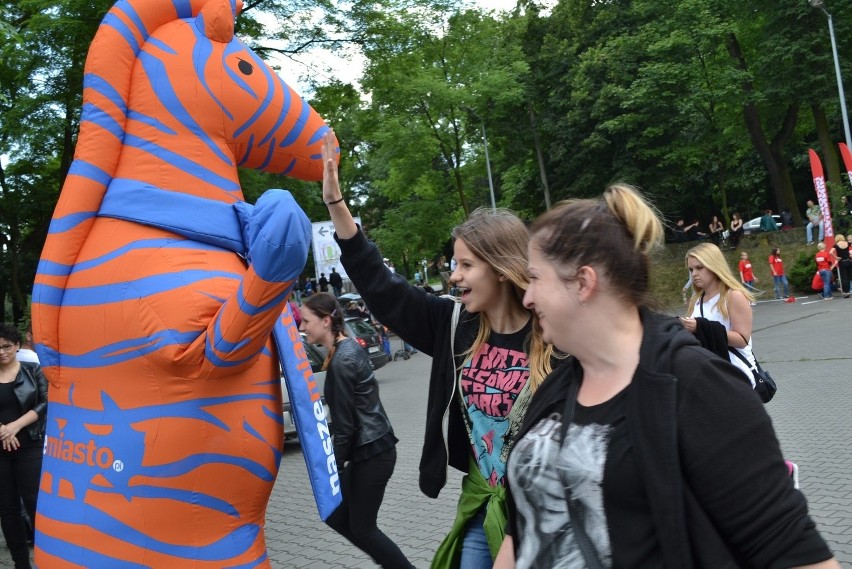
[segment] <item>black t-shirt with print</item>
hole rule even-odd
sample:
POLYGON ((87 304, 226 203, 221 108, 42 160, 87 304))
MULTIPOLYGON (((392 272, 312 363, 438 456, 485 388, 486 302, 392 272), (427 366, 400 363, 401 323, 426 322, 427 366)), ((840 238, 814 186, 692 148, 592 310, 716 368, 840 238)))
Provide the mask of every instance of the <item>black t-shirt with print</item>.
MULTIPOLYGON (((524 349, 525 343, 532 331, 531 318, 519 331, 503 334, 492 331, 487 340, 476 353, 466 357, 460 373, 459 399, 473 454, 483 476, 492 486, 502 485, 505 474, 506 462, 520 424, 520 418, 511 421, 510 413, 520 393, 529 380, 529 370, 528 357, 524 349)), ((464 338, 465 345, 471 345, 474 338, 464 338)))
POLYGON ((557 413, 542 418, 516 445, 508 466, 517 512, 517 569, 540 567, 583 568, 585 564, 571 529, 566 505, 567 487, 583 520, 583 526, 605 567, 661 567, 663 563, 653 526, 650 509, 630 443, 626 426, 625 395, 629 387, 605 403, 587 408, 577 403, 566 446, 561 445, 561 416, 557 413))

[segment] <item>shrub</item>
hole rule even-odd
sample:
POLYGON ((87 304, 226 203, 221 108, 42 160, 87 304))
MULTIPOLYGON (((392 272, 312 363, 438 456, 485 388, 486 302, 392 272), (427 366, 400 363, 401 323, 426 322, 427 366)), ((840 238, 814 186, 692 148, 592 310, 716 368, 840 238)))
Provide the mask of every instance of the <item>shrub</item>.
POLYGON ((792 289, 804 293, 812 293, 812 280, 816 271, 816 265, 814 255, 807 251, 802 251, 798 255, 786 270, 787 278, 792 289))

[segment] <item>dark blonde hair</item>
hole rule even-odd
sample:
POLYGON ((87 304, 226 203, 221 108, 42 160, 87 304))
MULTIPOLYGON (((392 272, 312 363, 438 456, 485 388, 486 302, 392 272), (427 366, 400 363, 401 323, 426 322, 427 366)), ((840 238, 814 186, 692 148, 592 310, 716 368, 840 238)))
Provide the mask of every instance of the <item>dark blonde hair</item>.
POLYGON ((658 305, 649 293, 650 252, 662 243, 664 232, 663 225, 655 208, 643 198, 637 189, 625 184, 615 184, 608 187, 599 199, 583 199, 563 201, 537 219, 530 228, 531 240, 546 259, 553 264, 561 278, 572 279, 581 266, 594 266, 618 285, 612 287, 612 291, 634 305, 646 307, 658 305))
MULTIPOLYGON (((453 238, 462 240, 472 253, 485 262, 497 273, 505 276, 513 289, 514 298, 519 306, 523 306, 523 297, 529 284, 529 278, 527 268, 527 256, 528 234, 525 224, 512 212, 506 209, 477 208, 465 222, 453 229, 453 238)), ((525 347, 529 357, 531 389, 535 390, 550 372, 553 348, 541 339, 542 332, 536 314, 530 313, 533 320, 532 331, 525 347)), ((480 317, 480 326, 477 336, 465 355, 475 354, 490 335, 492 328, 486 314, 482 313, 480 317)))
MULTIPOLYGON (((310 296, 303 301, 303 306, 307 308, 319 318, 330 317, 330 328, 332 333, 335 338, 341 334, 347 336, 343 315, 343 311, 337 299, 331 293, 320 292, 310 296)), ((336 346, 333 345, 329 351, 323 363, 322 369, 325 370, 336 350, 336 346)))

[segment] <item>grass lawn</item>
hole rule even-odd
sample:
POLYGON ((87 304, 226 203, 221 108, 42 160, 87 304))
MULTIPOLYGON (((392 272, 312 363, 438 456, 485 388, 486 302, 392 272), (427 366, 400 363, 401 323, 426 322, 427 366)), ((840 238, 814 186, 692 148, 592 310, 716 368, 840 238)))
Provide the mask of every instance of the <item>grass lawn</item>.
MULTIPOLYGON (((746 251, 752 263, 755 276, 759 281, 755 284, 756 288, 768 291, 769 297, 773 297, 773 280, 767 259, 773 247, 781 248, 781 257, 784 261, 786 273, 789 279, 795 261, 802 253, 806 253, 811 257, 817 253, 816 245, 805 245, 805 233, 803 228, 794 228, 789 230, 770 233, 760 233, 744 236, 736 250, 723 248, 723 252, 735 277, 739 279, 738 265, 741 251, 746 251)), ((688 277, 685 258, 687 250, 701 242, 666 244, 665 248, 655 253, 652 258, 651 277, 651 289, 656 299, 679 314, 684 310, 681 290, 688 277)), ((801 293, 813 293, 809 288, 794 287, 791 280, 791 289, 801 293)), ((814 262, 811 274, 816 271, 814 262)))

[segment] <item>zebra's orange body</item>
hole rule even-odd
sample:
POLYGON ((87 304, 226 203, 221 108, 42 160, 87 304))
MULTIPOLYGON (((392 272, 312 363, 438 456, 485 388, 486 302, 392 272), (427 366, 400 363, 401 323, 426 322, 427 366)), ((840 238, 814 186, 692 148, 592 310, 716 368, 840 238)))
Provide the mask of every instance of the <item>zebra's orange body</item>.
POLYGON ((303 267, 310 242, 310 223, 287 192, 265 194, 253 211, 235 207, 234 217, 242 217, 246 259, 226 248, 132 219, 141 210, 201 226, 215 238, 230 208, 243 200, 236 167, 250 167, 306 179, 321 179, 320 137, 327 128, 319 116, 232 33, 239 6, 232 0, 121 0, 108 12, 94 40, 86 64, 83 113, 75 160, 61 193, 39 267, 33 302, 33 325, 40 356, 50 383, 46 445, 37 520, 36 563, 41 567, 123 567, 184 568, 269 567, 263 531, 266 507, 277 473, 283 441, 279 366, 270 331, 286 306, 286 296, 303 267), (130 215, 104 213, 105 204, 114 197, 130 215), (180 207, 158 201, 158 195, 178 195, 180 207))

